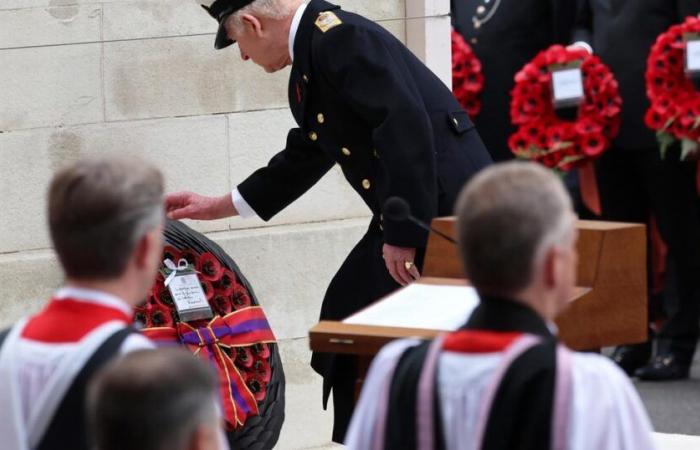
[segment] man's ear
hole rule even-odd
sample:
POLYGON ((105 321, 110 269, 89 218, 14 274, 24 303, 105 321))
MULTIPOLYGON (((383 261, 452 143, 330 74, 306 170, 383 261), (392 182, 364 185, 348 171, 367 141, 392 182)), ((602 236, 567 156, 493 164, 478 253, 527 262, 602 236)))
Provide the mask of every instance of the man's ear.
POLYGON ((156 228, 144 234, 137 243, 134 252, 134 261, 138 269, 145 269, 149 267, 149 259, 153 251, 159 246, 160 240, 160 230, 156 228))
POLYGON ((556 247, 552 246, 547 249, 544 255, 542 266, 544 281, 547 287, 552 287, 556 285, 558 279, 561 275, 562 266, 561 255, 559 251, 556 247))
POLYGON ((262 37, 263 29, 262 24, 258 18, 252 15, 248 14, 241 14, 241 20, 243 24, 243 27, 246 33, 250 33, 258 37, 262 37))

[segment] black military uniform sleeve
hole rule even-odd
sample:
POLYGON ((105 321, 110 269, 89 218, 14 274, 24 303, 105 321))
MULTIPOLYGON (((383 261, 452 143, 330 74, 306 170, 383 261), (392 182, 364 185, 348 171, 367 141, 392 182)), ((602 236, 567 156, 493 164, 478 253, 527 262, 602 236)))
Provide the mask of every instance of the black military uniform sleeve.
POLYGON ((573 35, 573 42, 585 42, 590 45, 592 44, 593 22, 593 18, 589 0, 576 0, 576 14, 575 25, 573 35))
POLYGON ((697 16, 700 11, 700 0, 676 0, 677 6, 678 21, 679 23, 685 20, 689 16, 697 16))
POLYGON ((552 43, 557 43, 565 45, 570 43, 576 18, 576 8, 573 8, 569 1, 554 0, 550 0, 550 7, 552 34, 552 43))
MULTIPOLYGON (((327 80, 340 95, 350 109, 363 118, 372 130, 372 142, 378 154, 381 165, 379 179, 375 179, 377 201, 381 206, 388 197, 397 196, 404 198, 411 206, 413 215, 429 223, 437 212, 437 182, 432 126, 417 86, 395 44, 378 32, 350 24, 343 24, 317 36, 317 42, 313 48, 313 59, 327 80)), ((422 247, 426 245, 427 235, 424 231, 409 224, 384 221, 385 243, 403 247, 422 247)))
POLYGON ((238 186, 238 190, 245 200, 262 219, 267 221, 303 194, 322 178, 334 166, 334 161, 314 143, 309 140, 299 128, 291 129, 288 135, 285 149, 274 156, 267 166, 257 170, 238 186))

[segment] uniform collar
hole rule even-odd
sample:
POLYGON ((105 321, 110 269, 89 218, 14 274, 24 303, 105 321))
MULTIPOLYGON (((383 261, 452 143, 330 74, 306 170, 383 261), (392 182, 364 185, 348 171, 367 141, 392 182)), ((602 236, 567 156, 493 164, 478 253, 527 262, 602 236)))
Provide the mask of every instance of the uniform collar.
POLYGON ((485 330, 501 332, 517 332, 528 333, 549 338, 555 338, 556 327, 549 324, 533 310, 520 302, 509 299, 484 295, 480 295, 481 301, 463 328, 473 330, 485 330))
POLYGON ((308 75, 310 67, 311 45, 311 39, 315 26, 315 22, 321 12, 326 11, 339 9, 340 7, 327 2, 323 0, 311 0, 305 7, 301 15, 297 29, 295 33, 293 48, 293 69, 297 70, 304 75, 308 75))
POLYGON ((290 57, 293 62, 294 59, 294 44, 299 25, 304 12, 306 10, 307 4, 303 2, 298 8, 294 15, 291 23, 288 43, 289 47, 289 51, 290 57))
POLYGON ((54 300, 64 300, 68 299, 88 303, 90 303, 118 310, 130 317, 133 313, 133 308, 127 302, 120 298, 102 291, 77 287, 67 286, 58 290, 54 296, 54 300))

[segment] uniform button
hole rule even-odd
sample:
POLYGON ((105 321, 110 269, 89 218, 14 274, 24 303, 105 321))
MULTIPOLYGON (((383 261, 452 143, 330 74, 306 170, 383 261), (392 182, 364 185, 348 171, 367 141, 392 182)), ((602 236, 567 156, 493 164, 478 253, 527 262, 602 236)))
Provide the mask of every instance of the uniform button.
POLYGON ((486 10, 485 6, 481 5, 479 7, 478 5, 477 11, 476 9, 477 14, 481 15, 485 13, 486 11, 486 10))
POLYGON ((373 149, 373 156, 378 159, 379 159, 379 155, 376 149, 373 149))
POLYGON ((316 133, 312 131, 308 134, 309 138, 313 141, 317 141, 318 137, 317 133, 316 133))
POLYGON ((343 147, 341 151, 345 156, 349 156, 351 155, 351 151, 348 148, 344 147, 343 147))
POLYGON ((366 179, 365 178, 362 182, 362 185, 365 190, 369 190, 371 186, 371 184, 370 180, 366 179))
POLYGON ((317 119, 318 123, 323 124, 325 122, 325 118, 323 114, 321 113, 320 112, 317 116, 317 119))
POLYGON ((308 83, 309 82, 309 78, 305 73, 302 77, 304 81, 304 82, 308 83))
POLYGON ((475 45, 476 44, 478 43, 478 39, 476 38, 471 38, 471 43, 475 45))

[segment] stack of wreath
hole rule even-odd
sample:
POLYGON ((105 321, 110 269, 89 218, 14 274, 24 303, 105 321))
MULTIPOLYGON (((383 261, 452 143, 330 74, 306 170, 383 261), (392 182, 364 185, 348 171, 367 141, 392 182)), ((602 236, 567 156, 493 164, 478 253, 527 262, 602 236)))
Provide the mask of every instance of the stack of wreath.
POLYGON ((163 275, 159 275, 146 304, 137 310, 135 320, 144 326, 141 332, 160 345, 182 345, 215 369, 219 379, 220 402, 226 423, 229 442, 232 450, 271 450, 277 442, 284 418, 284 397, 285 379, 278 349, 272 331, 251 287, 232 258, 213 242, 180 222, 168 221, 164 233, 166 243, 162 260, 176 262, 186 260, 189 266, 194 267, 214 315, 212 319, 184 322, 180 320, 163 275))

